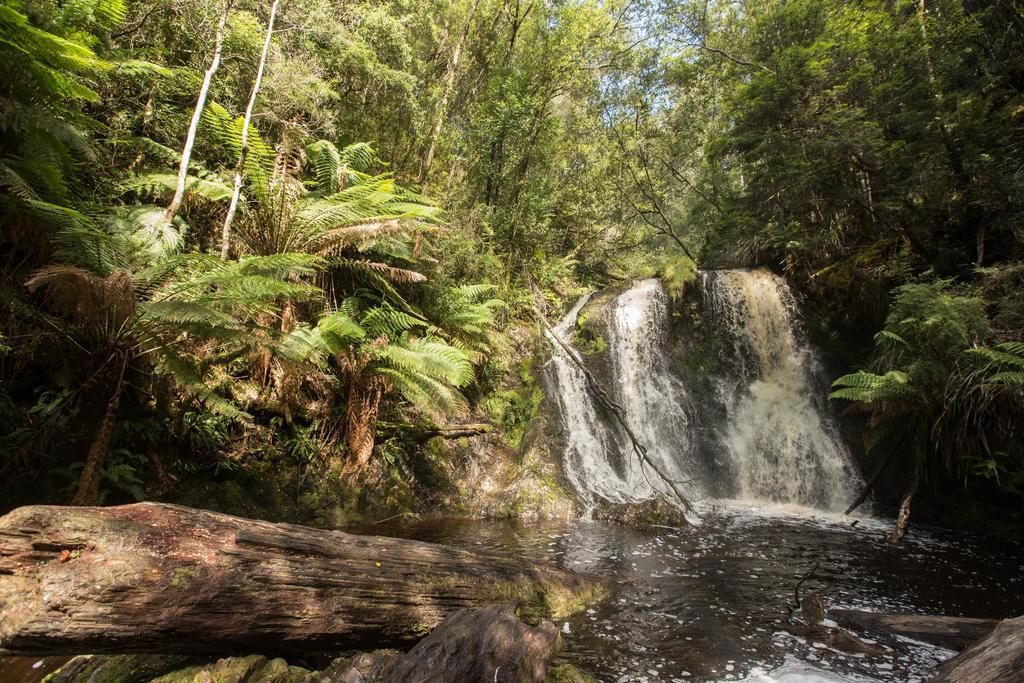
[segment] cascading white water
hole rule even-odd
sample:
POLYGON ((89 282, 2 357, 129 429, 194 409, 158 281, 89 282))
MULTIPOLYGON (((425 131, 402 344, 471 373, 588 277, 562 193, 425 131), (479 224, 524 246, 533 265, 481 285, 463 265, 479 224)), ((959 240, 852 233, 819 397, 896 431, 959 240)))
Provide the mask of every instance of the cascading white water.
MULTIPOLYGON (((608 338, 608 347, 613 366, 618 402, 623 407, 627 424, 647 450, 649 456, 663 475, 677 482, 691 481, 692 477, 694 448, 692 442, 685 387, 669 371, 665 351, 669 312, 668 299, 660 279, 649 279, 640 282, 616 298, 608 338)), ((662 486, 654 473, 648 472, 647 478, 658 487, 662 486)), ((683 486, 692 498, 696 492, 693 484, 683 486)), ((631 444, 622 441, 622 450, 627 453, 631 444)))
MULTIPOLYGON (((614 379, 610 392, 623 409, 626 422, 646 448, 648 456, 663 474, 676 482, 688 482, 687 463, 692 460, 692 447, 689 440, 688 417, 684 407, 685 392, 679 381, 669 375, 662 349, 668 314, 667 298, 659 280, 642 281, 616 298, 608 332, 608 347, 614 379)), ((597 408, 583 372, 557 342, 551 362, 557 386, 557 399, 566 433, 563 467, 569 481, 580 494, 588 507, 601 500, 617 503, 639 501, 654 497, 657 489, 667 493, 668 487, 651 468, 641 464, 626 433, 614 419, 597 408)), ((570 344, 579 312, 590 296, 581 299, 553 330, 564 343, 570 344)), ((679 488, 693 490, 688 484, 682 483, 679 488)))
MULTIPOLYGON (((660 280, 642 280, 616 298, 607 317, 607 351, 613 381, 606 389, 622 407, 626 421, 661 472, 675 481, 702 479, 685 487, 691 498, 712 495, 807 505, 830 510, 840 509, 853 497, 858 481, 846 449, 822 402, 822 385, 817 379, 818 361, 801 336, 795 303, 785 281, 766 270, 746 271, 707 271, 700 274, 705 334, 713 334, 723 351, 711 383, 714 395, 695 401, 668 361, 669 305, 660 280), (698 462, 698 432, 704 436, 708 462, 698 462), (711 453, 727 462, 713 466, 711 453)), ((564 472, 589 509, 602 500, 619 504, 651 498, 664 485, 653 471, 645 471, 620 424, 594 401, 583 372, 558 344, 548 370, 565 430, 564 472)), ((577 318, 590 296, 582 298, 552 331, 570 346, 577 318)))
POLYGON ((829 510, 843 509, 855 493, 857 477, 850 463, 849 454, 835 427, 820 404, 821 382, 817 381, 818 361, 809 346, 801 341, 796 306, 785 280, 765 270, 744 271, 714 271, 701 273, 705 301, 716 333, 727 335, 735 346, 731 357, 736 371, 718 381, 724 403, 731 406, 723 442, 737 476, 738 498, 810 505, 829 510))
MULTIPOLYGON (((554 351, 549 367, 553 369, 556 397, 565 431, 565 450, 563 456, 563 469, 568 480, 579 494, 588 510, 599 500, 626 502, 638 495, 635 483, 619 473, 608 456, 619 448, 613 434, 600 416, 588 389, 586 375, 548 332, 547 336, 551 339, 554 351)), ((578 314, 590 299, 589 295, 581 298, 553 330, 563 343, 570 345, 578 314)))

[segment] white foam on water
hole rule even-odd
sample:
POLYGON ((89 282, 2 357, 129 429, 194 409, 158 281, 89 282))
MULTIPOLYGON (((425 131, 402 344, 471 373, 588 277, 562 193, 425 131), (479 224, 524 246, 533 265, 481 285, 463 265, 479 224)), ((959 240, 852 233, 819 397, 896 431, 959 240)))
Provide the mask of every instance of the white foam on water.
POLYGON ((739 683, 867 683, 882 680, 861 675, 845 673, 841 674, 822 669, 788 655, 782 665, 773 669, 755 668, 743 679, 739 679, 739 683))

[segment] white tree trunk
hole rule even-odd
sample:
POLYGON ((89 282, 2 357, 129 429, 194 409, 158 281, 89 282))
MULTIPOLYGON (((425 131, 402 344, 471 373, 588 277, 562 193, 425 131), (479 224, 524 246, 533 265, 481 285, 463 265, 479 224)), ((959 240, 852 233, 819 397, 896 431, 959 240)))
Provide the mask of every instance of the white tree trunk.
POLYGON ((165 211, 164 218, 165 223, 170 223, 179 209, 184 196, 188 167, 192 150, 212 79, 220 64, 227 17, 233 0, 225 0, 222 12, 219 19, 215 42, 214 56, 205 74, 182 152, 175 193, 170 204, 165 211))
POLYGON ((230 236, 230 227, 237 209, 243 182, 244 172, 244 165, 249 147, 248 142, 249 130, 254 107, 261 84, 272 36, 276 13, 280 0, 273 0, 271 7, 266 34, 254 83, 248 103, 244 118, 241 139, 241 149, 234 176, 234 186, 232 196, 222 230, 221 259, 227 259, 229 254, 230 236))

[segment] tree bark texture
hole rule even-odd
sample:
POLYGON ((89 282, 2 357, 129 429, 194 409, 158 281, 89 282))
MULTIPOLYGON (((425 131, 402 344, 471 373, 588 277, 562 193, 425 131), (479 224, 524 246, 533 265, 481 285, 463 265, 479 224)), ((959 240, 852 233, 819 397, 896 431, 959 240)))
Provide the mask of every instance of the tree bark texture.
POLYGON ((489 551, 465 551, 434 544, 268 523, 167 504, 143 503, 112 508, 35 506, 18 508, 0 519, 0 654, 153 653, 192 654, 244 652, 307 653, 409 642, 420 638, 455 612, 499 602, 519 602, 521 613, 562 618, 600 596, 604 585, 599 579, 489 551))
POLYGON ((1024 617, 1004 620, 986 637, 959 655, 940 666, 936 676, 931 679, 931 683, 1006 683, 1024 681, 1024 617))
POLYGON ((375 423, 384 391, 384 384, 382 378, 375 376, 372 370, 363 370, 352 382, 346 404, 346 424, 344 434, 347 453, 347 470, 353 474, 363 471, 369 464, 374 447, 376 434, 375 423))

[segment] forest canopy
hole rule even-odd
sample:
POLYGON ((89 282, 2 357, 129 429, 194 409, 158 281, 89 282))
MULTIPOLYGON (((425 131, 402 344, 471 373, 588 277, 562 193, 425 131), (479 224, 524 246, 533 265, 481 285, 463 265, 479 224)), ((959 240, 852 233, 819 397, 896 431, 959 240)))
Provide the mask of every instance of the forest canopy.
POLYGON ((87 503, 171 496, 187 482, 270 472, 309 501, 311 481, 437 483, 422 471, 422 434, 453 424, 486 423, 515 446, 539 406, 535 359, 544 354, 543 326, 585 291, 656 274, 685 285, 694 268, 768 267, 786 276, 805 302, 811 335, 835 360, 833 399, 858 412, 870 463, 897 452, 906 485, 991 492, 1018 507, 1024 490, 1024 100, 1024 10, 1017 0, 775 0, 759 2, 712 0, 5 0, 0 6, 0 99, 0 425, 0 470, 5 506, 44 501, 87 503))

